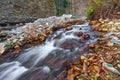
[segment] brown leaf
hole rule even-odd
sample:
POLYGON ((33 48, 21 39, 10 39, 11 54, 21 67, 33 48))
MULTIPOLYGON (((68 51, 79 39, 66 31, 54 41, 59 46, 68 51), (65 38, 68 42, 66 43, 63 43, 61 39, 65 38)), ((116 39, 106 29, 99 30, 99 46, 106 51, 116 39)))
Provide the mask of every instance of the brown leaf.
POLYGON ((81 69, 76 66, 73 66, 73 70, 76 72, 80 72, 81 69))
POLYGON ((87 65, 85 61, 83 64, 83 72, 86 73, 87 73, 87 65))

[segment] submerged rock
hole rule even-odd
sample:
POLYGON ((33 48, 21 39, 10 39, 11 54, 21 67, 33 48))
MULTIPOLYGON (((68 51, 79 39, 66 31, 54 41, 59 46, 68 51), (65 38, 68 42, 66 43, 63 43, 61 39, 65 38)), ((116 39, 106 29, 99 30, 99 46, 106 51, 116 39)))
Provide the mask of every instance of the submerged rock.
POLYGON ((89 34, 85 34, 84 33, 83 38, 86 40, 90 39, 90 35, 89 34))
POLYGON ((77 34, 80 38, 83 34, 83 32, 80 32, 77 34))

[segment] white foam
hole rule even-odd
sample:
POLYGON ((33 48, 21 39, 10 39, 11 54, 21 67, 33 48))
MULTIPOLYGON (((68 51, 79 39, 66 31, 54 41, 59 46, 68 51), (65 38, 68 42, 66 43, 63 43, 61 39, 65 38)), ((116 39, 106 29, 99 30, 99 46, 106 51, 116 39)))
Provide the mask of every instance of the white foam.
POLYGON ((51 70, 50 69, 48 66, 43 66, 42 70, 43 70, 44 73, 50 73, 51 70))
POLYGON ((53 46, 54 41, 50 42, 46 42, 45 44, 31 48, 26 51, 16 59, 18 61, 22 63, 24 63, 30 61, 31 66, 32 66, 36 65, 39 61, 44 59, 52 50, 56 49, 57 48, 53 46))
POLYGON ((21 65, 21 63, 15 61, 15 62, 4 63, 0 65, 0 70, 1 68, 0 75, 0 80, 15 80, 20 77, 23 73, 27 71, 28 69, 21 65))

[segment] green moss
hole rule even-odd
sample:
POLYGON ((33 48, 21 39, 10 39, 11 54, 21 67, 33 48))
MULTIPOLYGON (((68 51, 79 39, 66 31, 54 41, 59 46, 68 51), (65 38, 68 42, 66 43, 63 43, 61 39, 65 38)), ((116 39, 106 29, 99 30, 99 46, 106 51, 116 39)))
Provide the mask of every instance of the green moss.
POLYGON ((91 79, 93 80, 97 80, 96 76, 95 78, 91 79))
POLYGON ((95 7, 92 6, 88 8, 86 12, 86 16, 89 20, 90 15, 94 12, 95 7))

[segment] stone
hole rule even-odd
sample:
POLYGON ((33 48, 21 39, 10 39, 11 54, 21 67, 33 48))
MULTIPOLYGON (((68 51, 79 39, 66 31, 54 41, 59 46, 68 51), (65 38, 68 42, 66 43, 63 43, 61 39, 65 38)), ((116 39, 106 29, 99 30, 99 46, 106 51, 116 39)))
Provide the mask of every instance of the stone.
POLYGON ((82 37, 86 40, 90 39, 90 35, 88 34, 86 34, 82 37))
POLYGON ((80 38, 83 34, 84 33, 80 31, 78 34, 78 35, 80 38))
MULTIPOLYGON (((85 16, 85 11, 86 11, 86 3, 88 2, 85 0, 85 1, 78 1, 79 0, 71 1, 71 0, 68 1, 73 4, 72 5, 70 4, 70 6, 68 5, 68 6, 64 7, 64 5, 61 5, 61 6, 54 4, 56 3, 55 0, 1 0, 1 2, 0 5, 1 5, 0 10, 1 13, 0 14, 1 16, 0 16, 0 23, 6 23, 6 22, 15 22, 15 23, 18 23, 18 24, 22 22, 25 22, 26 23, 26 22, 30 22, 36 20, 38 18, 42 17, 43 18, 43 17, 54 16, 60 13, 59 12, 57 12, 58 10, 56 9, 57 8, 57 6, 60 7, 62 6, 62 7, 64 7, 63 9, 64 10, 64 14, 71 14, 72 13, 73 15, 82 15, 82 16, 85 16), (74 4, 75 6, 72 6, 74 4), (73 14, 73 11, 74 11, 74 14, 73 14), (72 7, 70 7, 71 5, 72 7), (81 7, 83 7, 81 8, 81 7), (71 9, 72 8, 72 9, 71 9)), ((66 19, 66 18, 70 18, 72 15, 64 15, 62 18, 64 19, 66 19)), ((63 2, 64 0, 56 0, 60 2, 63 2)), ((60 9, 61 10, 61 9, 60 9)), ((63 13, 62 13, 63 14, 63 13)), ((61 14, 60 14, 61 15, 61 14)))
POLYGON ((2 55, 4 53, 5 49, 5 45, 2 43, 0 43, 0 55, 2 55))

